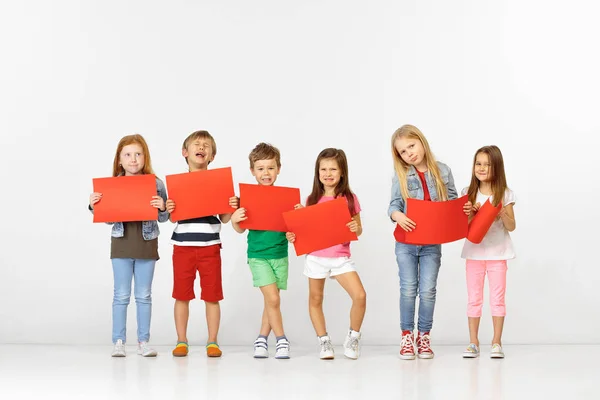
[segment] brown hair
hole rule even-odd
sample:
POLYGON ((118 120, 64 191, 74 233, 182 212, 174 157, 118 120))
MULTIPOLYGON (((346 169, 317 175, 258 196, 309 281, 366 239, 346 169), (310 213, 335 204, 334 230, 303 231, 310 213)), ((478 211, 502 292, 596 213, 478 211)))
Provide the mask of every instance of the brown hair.
POLYGON ((154 174, 152 167, 150 153, 147 144, 145 140, 142 136, 138 134, 131 135, 125 136, 119 141, 115 155, 113 163, 113 177, 125 174, 125 170, 120 164, 120 154, 124 147, 128 145, 134 144, 138 144, 142 147, 142 151, 144 155, 144 165, 142 169, 142 174, 154 174))
POLYGON ((255 161, 264 160, 275 159, 278 168, 281 168, 280 154, 279 150, 275 147, 268 143, 262 142, 255 146, 255 148, 249 153, 250 168, 254 168, 255 161))
POLYGON ((499 148, 494 145, 482 147, 476 151, 473 161, 472 176, 468 191, 468 195, 469 201, 473 204, 475 204, 480 183, 475 174, 475 167, 477 155, 481 153, 488 155, 490 163, 489 171, 491 188, 492 190, 492 206, 498 206, 503 200, 507 187, 503 157, 499 148))
POLYGON ((345 153, 342 149, 326 148, 320 152, 316 160, 315 167, 315 172, 312 191, 307 200, 307 206, 316 204, 324 194, 324 187, 319 178, 320 162, 325 159, 332 159, 336 161, 340 170, 340 181, 336 187, 334 193, 334 197, 345 196, 347 200, 350 213, 353 217, 355 214, 355 206, 354 195, 349 186, 348 167, 347 159, 345 153))
MULTIPOLYGON (((212 135, 208 131, 204 130, 200 130, 192 133, 185 139, 182 146, 182 150, 187 150, 190 143, 197 139, 206 139, 210 141, 213 152, 213 158, 217 153, 217 148, 216 143, 212 135)), ((187 156, 186 159, 186 163, 188 163, 187 156)), ((210 164, 210 161, 207 163, 210 164)))
POLYGON ((442 179, 436 160, 424 135, 418 128, 412 125, 404 125, 396 130, 392 136, 391 141, 391 147, 395 170, 399 181, 401 194, 404 199, 409 197, 406 178, 410 165, 404 161, 396 149, 395 142, 402 137, 413 139, 418 139, 422 144, 425 151, 425 158, 427 163, 428 173, 434 178, 439 201, 444 201, 448 200, 447 188, 442 179))

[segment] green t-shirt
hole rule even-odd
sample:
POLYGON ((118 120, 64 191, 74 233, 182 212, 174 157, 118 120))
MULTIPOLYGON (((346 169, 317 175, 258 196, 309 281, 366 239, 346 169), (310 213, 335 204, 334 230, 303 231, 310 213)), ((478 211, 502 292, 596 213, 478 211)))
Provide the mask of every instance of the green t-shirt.
POLYGON ((275 259, 283 258, 288 256, 288 243, 285 232, 254 230, 249 230, 247 238, 248 246, 247 254, 248 258, 275 259))

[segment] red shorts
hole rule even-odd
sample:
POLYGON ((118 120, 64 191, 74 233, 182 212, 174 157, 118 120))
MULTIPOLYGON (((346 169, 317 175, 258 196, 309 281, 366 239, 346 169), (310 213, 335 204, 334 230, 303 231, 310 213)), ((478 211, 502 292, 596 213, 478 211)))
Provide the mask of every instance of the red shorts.
POLYGON ((173 262, 174 284, 172 297, 177 300, 188 301, 195 298, 194 287, 194 283, 196 276, 196 270, 200 275, 201 299, 210 302, 217 302, 223 299, 221 265, 220 244, 208 246, 180 246, 174 245, 173 254, 173 262))

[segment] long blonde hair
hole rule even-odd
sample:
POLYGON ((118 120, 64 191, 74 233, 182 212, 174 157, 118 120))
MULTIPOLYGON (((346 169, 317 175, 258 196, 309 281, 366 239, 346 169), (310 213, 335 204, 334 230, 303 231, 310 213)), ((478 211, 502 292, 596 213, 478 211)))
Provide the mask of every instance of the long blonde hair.
POLYGON ((125 136, 119 141, 115 155, 113 165, 113 177, 119 176, 125 174, 125 170, 120 164, 120 154, 122 150, 125 146, 133 144, 137 144, 142 147, 142 151, 144 155, 144 165, 142 169, 142 174, 154 174, 152 167, 150 153, 147 144, 145 140, 142 136, 138 134, 131 135, 125 136))
POLYGON ((441 178, 441 175, 437 163, 428 143, 422 132, 415 126, 406 124, 396 130, 392 136, 391 143, 392 154, 394 163, 395 171, 399 181, 401 194, 404 199, 410 198, 407 185, 407 173, 410 167, 402 158, 396 149, 395 144, 397 140, 401 138, 418 139, 421 143, 425 151, 425 158, 429 174, 435 179, 437 192, 439 201, 444 201, 448 200, 448 195, 446 186, 441 178))
POLYGON ((494 145, 485 146, 477 150, 473 159, 472 176, 468 192, 468 197, 472 204, 475 204, 480 183, 475 174, 475 167, 477 156, 482 153, 488 155, 490 163, 489 170, 489 174, 491 178, 492 199, 491 200, 492 205, 496 207, 503 201, 504 195, 507 188, 507 184, 502 153, 498 147, 494 145))

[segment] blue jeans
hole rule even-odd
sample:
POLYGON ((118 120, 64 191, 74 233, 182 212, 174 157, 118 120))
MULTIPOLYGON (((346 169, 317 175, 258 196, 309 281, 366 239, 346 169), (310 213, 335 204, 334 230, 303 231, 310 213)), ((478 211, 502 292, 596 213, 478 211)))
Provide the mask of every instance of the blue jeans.
POLYGON ((115 258, 110 261, 112 261, 114 280, 114 293, 112 309, 113 328, 112 329, 112 340, 114 344, 119 339, 126 343, 126 331, 127 309, 130 301, 132 278, 135 282, 134 289, 134 295, 136 300, 137 322, 137 334, 139 342, 148 341, 149 337, 152 301, 151 294, 151 290, 156 260, 146 259, 115 258))
POLYGON ((396 242, 395 251, 399 271, 400 285, 400 308, 401 330, 414 331, 415 306, 417 293, 419 294, 418 332, 429 332, 432 327, 436 296, 437 279, 441 263, 441 245, 433 245, 419 246, 396 242))

